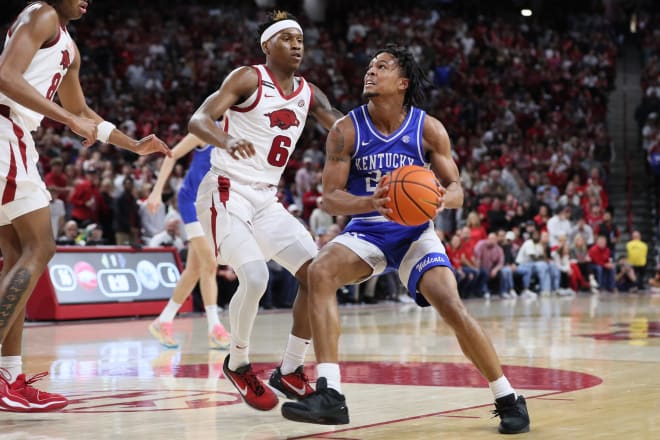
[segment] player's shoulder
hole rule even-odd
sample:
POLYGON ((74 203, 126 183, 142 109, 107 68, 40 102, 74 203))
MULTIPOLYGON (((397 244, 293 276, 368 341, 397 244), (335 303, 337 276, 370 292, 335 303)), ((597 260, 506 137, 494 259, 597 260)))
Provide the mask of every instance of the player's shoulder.
POLYGON ((25 17, 26 18, 42 20, 51 20, 57 22, 59 21, 59 17, 55 8, 51 5, 47 3, 42 1, 31 3, 24 8, 19 14, 19 18, 25 17))

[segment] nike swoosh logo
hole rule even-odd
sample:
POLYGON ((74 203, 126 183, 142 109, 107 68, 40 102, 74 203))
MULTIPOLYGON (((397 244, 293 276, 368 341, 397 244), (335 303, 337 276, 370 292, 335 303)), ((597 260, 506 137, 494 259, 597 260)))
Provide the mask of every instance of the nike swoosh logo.
POLYGON ((246 396, 248 389, 247 384, 244 388, 240 388, 237 384, 236 387, 239 392, 242 396, 246 396))
POLYGON ((294 391, 300 396, 304 396, 305 394, 306 388, 304 384, 303 384, 302 388, 300 388, 296 387, 289 382, 287 380, 282 378, 282 382, 294 391))
POLYGON ((264 97, 269 98, 275 97, 275 95, 271 95, 265 94, 264 97))
POLYGON ((371 142, 369 141, 362 141, 361 144, 363 146, 365 146, 369 144, 371 142))

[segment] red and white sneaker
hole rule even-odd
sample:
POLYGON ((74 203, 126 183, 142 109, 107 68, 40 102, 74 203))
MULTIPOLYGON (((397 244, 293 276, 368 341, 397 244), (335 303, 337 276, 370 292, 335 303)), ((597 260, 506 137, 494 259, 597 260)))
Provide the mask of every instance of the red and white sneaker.
POLYGON ((248 364, 239 368, 235 371, 230 370, 228 366, 229 359, 229 355, 224 359, 223 371, 228 380, 236 387, 246 404, 256 409, 264 411, 270 410, 277 406, 279 400, 275 393, 259 379, 252 369, 251 364, 248 364))
POLYGON ((14 393, 22 396, 29 404, 29 412, 43 412, 60 410, 68 405, 68 399, 62 395, 39 390, 33 387, 32 384, 37 381, 48 375, 48 371, 33 375, 27 380, 25 374, 20 374, 11 385, 11 388, 14 393))
POLYGON ((14 391, 5 377, 5 373, 3 369, 0 369, 0 411, 19 412, 27 412, 31 411, 30 404, 24 396, 14 391))
POLYGON ((301 364, 294 372, 284 375, 282 375, 280 367, 275 368, 270 377, 268 384, 273 389, 289 399, 299 400, 314 392, 314 390, 310 385, 306 376, 303 371, 303 367, 301 364))

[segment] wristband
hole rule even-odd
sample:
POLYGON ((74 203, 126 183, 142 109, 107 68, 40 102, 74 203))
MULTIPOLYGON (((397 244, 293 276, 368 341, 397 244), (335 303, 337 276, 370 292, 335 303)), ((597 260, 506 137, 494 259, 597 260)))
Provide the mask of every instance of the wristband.
POLYGON ((111 132, 117 127, 110 122, 104 120, 97 125, 97 140, 98 140, 104 143, 108 142, 111 132))

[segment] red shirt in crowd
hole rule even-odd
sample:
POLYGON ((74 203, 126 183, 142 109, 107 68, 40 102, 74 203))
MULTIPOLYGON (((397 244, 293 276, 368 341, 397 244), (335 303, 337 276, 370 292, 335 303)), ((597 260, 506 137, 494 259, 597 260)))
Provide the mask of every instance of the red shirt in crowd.
POLYGON ((591 259, 593 263, 599 266, 603 266, 611 261, 611 255, 610 250, 607 246, 601 247, 595 244, 590 247, 588 252, 591 259))

